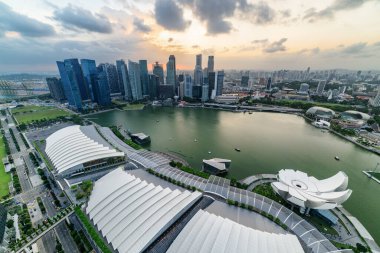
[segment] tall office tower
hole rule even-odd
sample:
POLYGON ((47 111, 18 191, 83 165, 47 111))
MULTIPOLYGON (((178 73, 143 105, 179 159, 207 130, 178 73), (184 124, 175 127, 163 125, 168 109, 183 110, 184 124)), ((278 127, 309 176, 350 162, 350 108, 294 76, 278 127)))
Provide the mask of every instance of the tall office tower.
POLYGON ((192 94, 193 98, 197 99, 201 99, 202 95, 202 86, 200 85, 193 85, 192 90, 192 94))
POLYGON ((153 74, 150 74, 149 77, 149 95, 151 99, 157 99, 159 96, 159 89, 160 81, 158 76, 153 74))
POLYGON ((214 72, 214 56, 208 56, 208 66, 207 68, 208 72, 214 72))
POLYGON ((166 84, 171 85, 177 86, 176 85, 176 63, 174 54, 169 56, 169 61, 167 63, 166 67, 167 69, 166 84))
POLYGON ((216 73, 214 72, 209 72, 208 77, 208 84, 209 88, 208 97, 210 98, 212 97, 212 93, 215 88, 215 83, 216 79, 215 77, 216 73))
POLYGON ((339 89, 339 94, 344 94, 346 90, 346 86, 340 86, 339 89))
POLYGON ((142 91, 140 75, 140 68, 139 63, 128 60, 128 67, 130 80, 132 96, 132 100, 135 101, 140 100, 143 98, 142 91))
POLYGON ((380 90, 378 87, 378 91, 377 94, 374 99, 372 99, 369 101, 372 106, 375 107, 380 107, 380 90))
POLYGON ((186 74, 184 78, 184 97, 187 97, 192 98, 192 92, 193 86, 192 79, 190 75, 186 74))
POLYGON ((54 77, 50 78, 46 78, 47 84, 52 98, 59 102, 63 102, 66 99, 65 96, 62 84, 61 79, 54 77))
POLYGON ((104 63, 106 64, 99 64, 99 65, 106 73, 111 95, 117 93, 121 93, 118 80, 118 75, 116 67, 114 64, 104 63))
POLYGON ((309 84, 305 83, 302 83, 300 86, 298 93, 301 94, 307 94, 309 90, 309 84))
POLYGON ((149 77, 147 65, 147 60, 139 60, 140 73, 140 77, 141 83, 143 97, 145 95, 149 95, 149 77))
POLYGON ((153 74, 158 76, 160 81, 160 84, 164 84, 164 71, 162 65, 157 62, 155 62, 155 64, 153 66, 153 74))
POLYGON ((249 80, 249 76, 243 75, 241 79, 241 86, 244 87, 248 87, 249 80))
POLYGON ((64 92, 66 97, 68 101, 69 106, 79 111, 83 110, 82 100, 88 99, 87 93, 85 88, 83 76, 79 63, 77 59, 67 59, 62 62, 57 60, 57 66, 60 73, 62 83, 64 92))
POLYGON ((179 87, 179 96, 182 100, 184 96, 184 81, 181 81, 179 87))
POLYGON ((183 74, 179 74, 178 79, 179 82, 183 82, 184 80, 184 74, 182 73, 183 74))
POLYGON ((223 91, 224 75, 224 71, 218 71, 217 74, 217 81, 216 96, 218 96, 222 95, 223 91))
POLYGON ((111 104, 111 97, 107 74, 106 69, 101 66, 100 65, 97 69, 97 77, 93 86, 94 96, 95 101, 97 102, 99 106, 107 106, 111 104))
POLYGON ((326 85, 326 81, 322 80, 323 81, 319 81, 316 92, 318 96, 321 96, 323 93, 324 89, 326 85))
POLYGON ((93 87, 95 84, 96 79, 97 75, 97 70, 95 60, 86 59, 82 59, 80 60, 84 78, 85 84, 89 93, 89 98, 90 96, 91 101, 95 101, 93 89, 93 87))
POLYGON ((203 55, 200 54, 196 55, 196 63, 194 71, 194 85, 202 85, 203 80, 202 63, 202 56, 203 55))
POLYGON ((124 60, 117 60, 116 63, 117 70, 118 74, 119 84, 122 88, 122 95, 124 95, 124 99, 127 101, 131 101, 132 99, 132 94, 129 76, 127 65, 125 64, 124 60))
POLYGON ((203 85, 202 88, 202 94, 201 101, 204 102, 208 101, 209 99, 209 95, 208 97, 209 92, 209 88, 208 85, 203 85))
POLYGON ((267 81, 266 87, 266 91, 271 91, 272 87, 271 88, 272 80, 270 76, 267 81))

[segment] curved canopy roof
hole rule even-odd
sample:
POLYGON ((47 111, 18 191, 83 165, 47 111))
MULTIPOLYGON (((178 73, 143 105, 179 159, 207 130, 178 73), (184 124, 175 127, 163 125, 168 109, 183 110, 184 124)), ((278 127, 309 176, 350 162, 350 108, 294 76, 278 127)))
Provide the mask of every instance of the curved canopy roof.
POLYGON ((84 126, 74 125, 58 130, 46 139, 46 147, 45 151, 59 174, 78 165, 91 161, 105 158, 118 157, 123 157, 125 153, 118 152, 109 145, 97 132, 94 126, 84 126))
POLYGON ((342 203, 348 199, 352 192, 351 190, 347 190, 348 182, 348 178, 346 174, 340 171, 335 175, 329 178, 323 180, 319 180, 314 177, 310 177, 306 173, 289 169, 284 169, 279 172, 278 176, 279 182, 272 183, 272 188, 280 195, 288 201, 302 207, 308 207, 316 209, 331 209, 342 203))
POLYGON ((177 237, 168 249, 167 253, 175 253, 179 252, 188 253, 192 252, 207 253, 235 252, 244 253, 252 252, 269 253, 300 253, 304 251, 295 235, 287 234, 276 234, 264 232, 252 229, 230 220, 207 212, 202 210, 199 210, 177 237))
POLYGON ((87 207, 86 212, 102 234, 117 252, 122 253, 126 252, 130 253, 143 251, 198 200, 201 196, 201 192, 194 192, 175 190, 173 191, 168 188, 164 188, 150 184, 126 172, 119 168, 107 174, 96 182, 87 207))
POLYGON ((362 112, 351 110, 349 110, 342 113, 341 112, 341 116, 345 118, 345 119, 358 120, 362 120, 366 121, 370 119, 370 115, 367 114, 362 112))
POLYGON ((335 115, 335 112, 332 110, 327 108, 316 106, 309 108, 306 112, 306 114, 308 114, 322 116, 329 116, 331 117, 335 115))

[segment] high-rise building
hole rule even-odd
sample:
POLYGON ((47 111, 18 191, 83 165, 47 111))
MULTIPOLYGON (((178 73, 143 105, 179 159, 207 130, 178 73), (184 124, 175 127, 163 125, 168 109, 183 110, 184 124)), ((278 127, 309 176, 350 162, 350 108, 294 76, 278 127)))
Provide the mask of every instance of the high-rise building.
POLYGON ((118 60, 117 59, 116 64, 118 75, 119 83, 122 87, 122 95, 124 95, 124 99, 128 101, 131 101, 132 99, 132 94, 129 76, 127 65, 125 64, 124 60, 118 60))
POLYGON ((224 75, 224 71, 218 71, 217 74, 217 81, 216 96, 221 96, 223 92, 224 75))
POLYGON ((241 86, 244 87, 248 87, 249 80, 249 76, 243 75, 241 79, 241 86))
POLYGON ((202 95, 202 86, 200 85, 194 85, 192 88, 192 97, 197 99, 201 99, 202 95))
POLYGON ((208 97, 211 98, 212 96, 212 92, 215 88, 215 83, 216 79, 215 77, 216 73, 214 72, 209 72, 208 75, 208 89, 209 87, 208 97))
POLYGON ((66 99, 65 96, 62 84, 61 79, 60 79, 56 77, 52 77, 50 78, 46 78, 47 84, 52 98, 59 102, 63 102, 66 99))
POLYGON ((100 106, 107 106, 111 104, 111 100, 110 87, 108 82, 109 78, 108 80, 106 69, 101 66, 100 65, 97 69, 98 73, 97 72, 97 77, 94 84, 93 88, 94 94, 94 99, 98 104, 100 106))
POLYGON ((346 90, 346 86, 340 86, 339 89, 339 94, 344 94, 346 90))
POLYGON ((106 64, 100 64, 99 66, 106 72, 107 80, 109 85, 111 96, 114 94, 121 93, 119 83, 119 79, 116 67, 114 64, 104 63, 106 64))
POLYGON ((159 77, 160 83, 160 84, 164 84, 164 71, 162 65, 157 62, 155 62, 155 64, 153 66, 153 74, 159 77))
POLYGON ((140 74, 140 78, 141 82, 142 92, 143 96, 148 95, 149 95, 149 77, 147 64, 147 60, 139 60, 140 74))
POLYGON ((272 85, 272 80, 270 76, 267 81, 266 87, 266 91, 271 91, 272 90, 271 83, 272 85))
POLYGON ((69 106, 79 111, 81 111, 83 108, 82 100, 88 99, 88 97, 84 85, 84 81, 82 72, 79 63, 77 59, 67 59, 62 62, 57 60, 57 66, 60 74, 64 92, 66 97, 68 101, 69 106))
POLYGON ((326 85, 326 81, 322 80, 323 81, 319 81, 316 92, 318 96, 321 96, 323 93, 324 89, 326 85))
POLYGON ((208 101, 209 99, 209 95, 208 97, 209 92, 209 88, 208 85, 203 85, 202 88, 202 96, 201 101, 204 102, 208 101))
POLYGON ((149 77, 149 95, 151 99, 157 99, 159 96, 159 89, 160 81, 158 76, 153 74, 150 74, 149 77))
POLYGON ((207 68, 208 72, 214 72, 214 56, 208 56, 208 66, 207 68))
POLYGON ((370 104, 374 107, 380 107, 380 89, 378 89, 377 96, 376 94, 375 98, 370 100, 370 104))
POLYGON ((196 63, 194 71, 194 85, 201 85, 203 84, 203 80, 202 63, 202 56, 203 55, 199 54, 197 55, 196 56, 196 63))
POLYGON ((309 84, 305 83, 301 83, 298 93, 301 94, 308 94, 309 88, 309 84))
POLYGON ((142 91, 140 75, 140 68, 139 63, 128 60, 128 66, 130 81, 131 86, 132 98, 133 101, 140 100, 143 98, 142 91))
POLYGON ((193 85, 191 76, 187 74, 184 77, 184 97, 188 97, 191 98, 193 97, 192 92, 193 90, 192 89, 193 85))
POLYGON ((174 54, 169 56, 169 60, 167 63, 166 67, 167 69, 166 84, 176 86, 176 62, 174 54))
POLYGON ((90 97, 91 101, 95 101, 93 89, 97 76, 97 71, 96 64, 95 60, 87 59, 81 59, 80 62, 81 62, 81 66, 83 73, 86 88, 89 94, 89 99, 90 97))

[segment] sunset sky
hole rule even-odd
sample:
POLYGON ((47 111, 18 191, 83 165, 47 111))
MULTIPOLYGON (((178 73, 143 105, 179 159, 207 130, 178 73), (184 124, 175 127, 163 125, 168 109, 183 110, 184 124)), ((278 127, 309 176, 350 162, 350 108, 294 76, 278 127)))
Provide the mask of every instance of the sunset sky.
POLYGON ((133 60, 146 59, 151 63, 158 61, 165 64, 170 54, 175 54, 177 61, 177 69, 193 69, 195 64, 195 54, 203 53, 203 67, 207 64, 207 55, 215 55, 215 68, 220 69, 245 69, 264 70, 287 69, 304 69, 309 66, 313 69, 323 69, 340 68, 368 70, 380 70, 380 0, 320 0, 316 1, 286 0, 253 1, 249 0, 80 0, 73 1, 52 0, 0 0, 0 73, 9 72, 46 72, 57 71, 55 61, 67 58, 86 58, 95 59, 97 63, 113 62, 117 59, 133 60))

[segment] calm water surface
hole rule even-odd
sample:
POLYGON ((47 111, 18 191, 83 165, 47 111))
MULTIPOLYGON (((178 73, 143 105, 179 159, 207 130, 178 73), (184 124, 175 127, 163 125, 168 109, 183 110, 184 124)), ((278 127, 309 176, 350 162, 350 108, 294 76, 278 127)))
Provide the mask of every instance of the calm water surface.
POLYGON ((367 178, 361 171, 374 168, 380 157, 362 149, 349 142, 329 133, 325 133, 309 124, 301 117, 295 115, 268 113, 259 113, 247 114, 205 109, 175 108, 148 108, 141 111, 114 111, 88 116, 88 118, 103 126, 119 125, 134 132, 143 132, 151 136, 152 142, 149 148, 154 151, 172 152, 180 155, 194 167, 200 168, 202 159, 215 157, 232 159, 230 176, 240 179, 253 174, 264 173, 275 173, 279 170, 285 168, 299 169, 321 179, 329 177, 342 170, 349 176, 349 186, 354 192, 344 206, 364 224, 378 243, 380 243, 380 184, 367 178), (340 162, 333 159, 336 155, 340 157, 340 162), (239 148, 242 152, 236 152, 234 148, 239 148))

